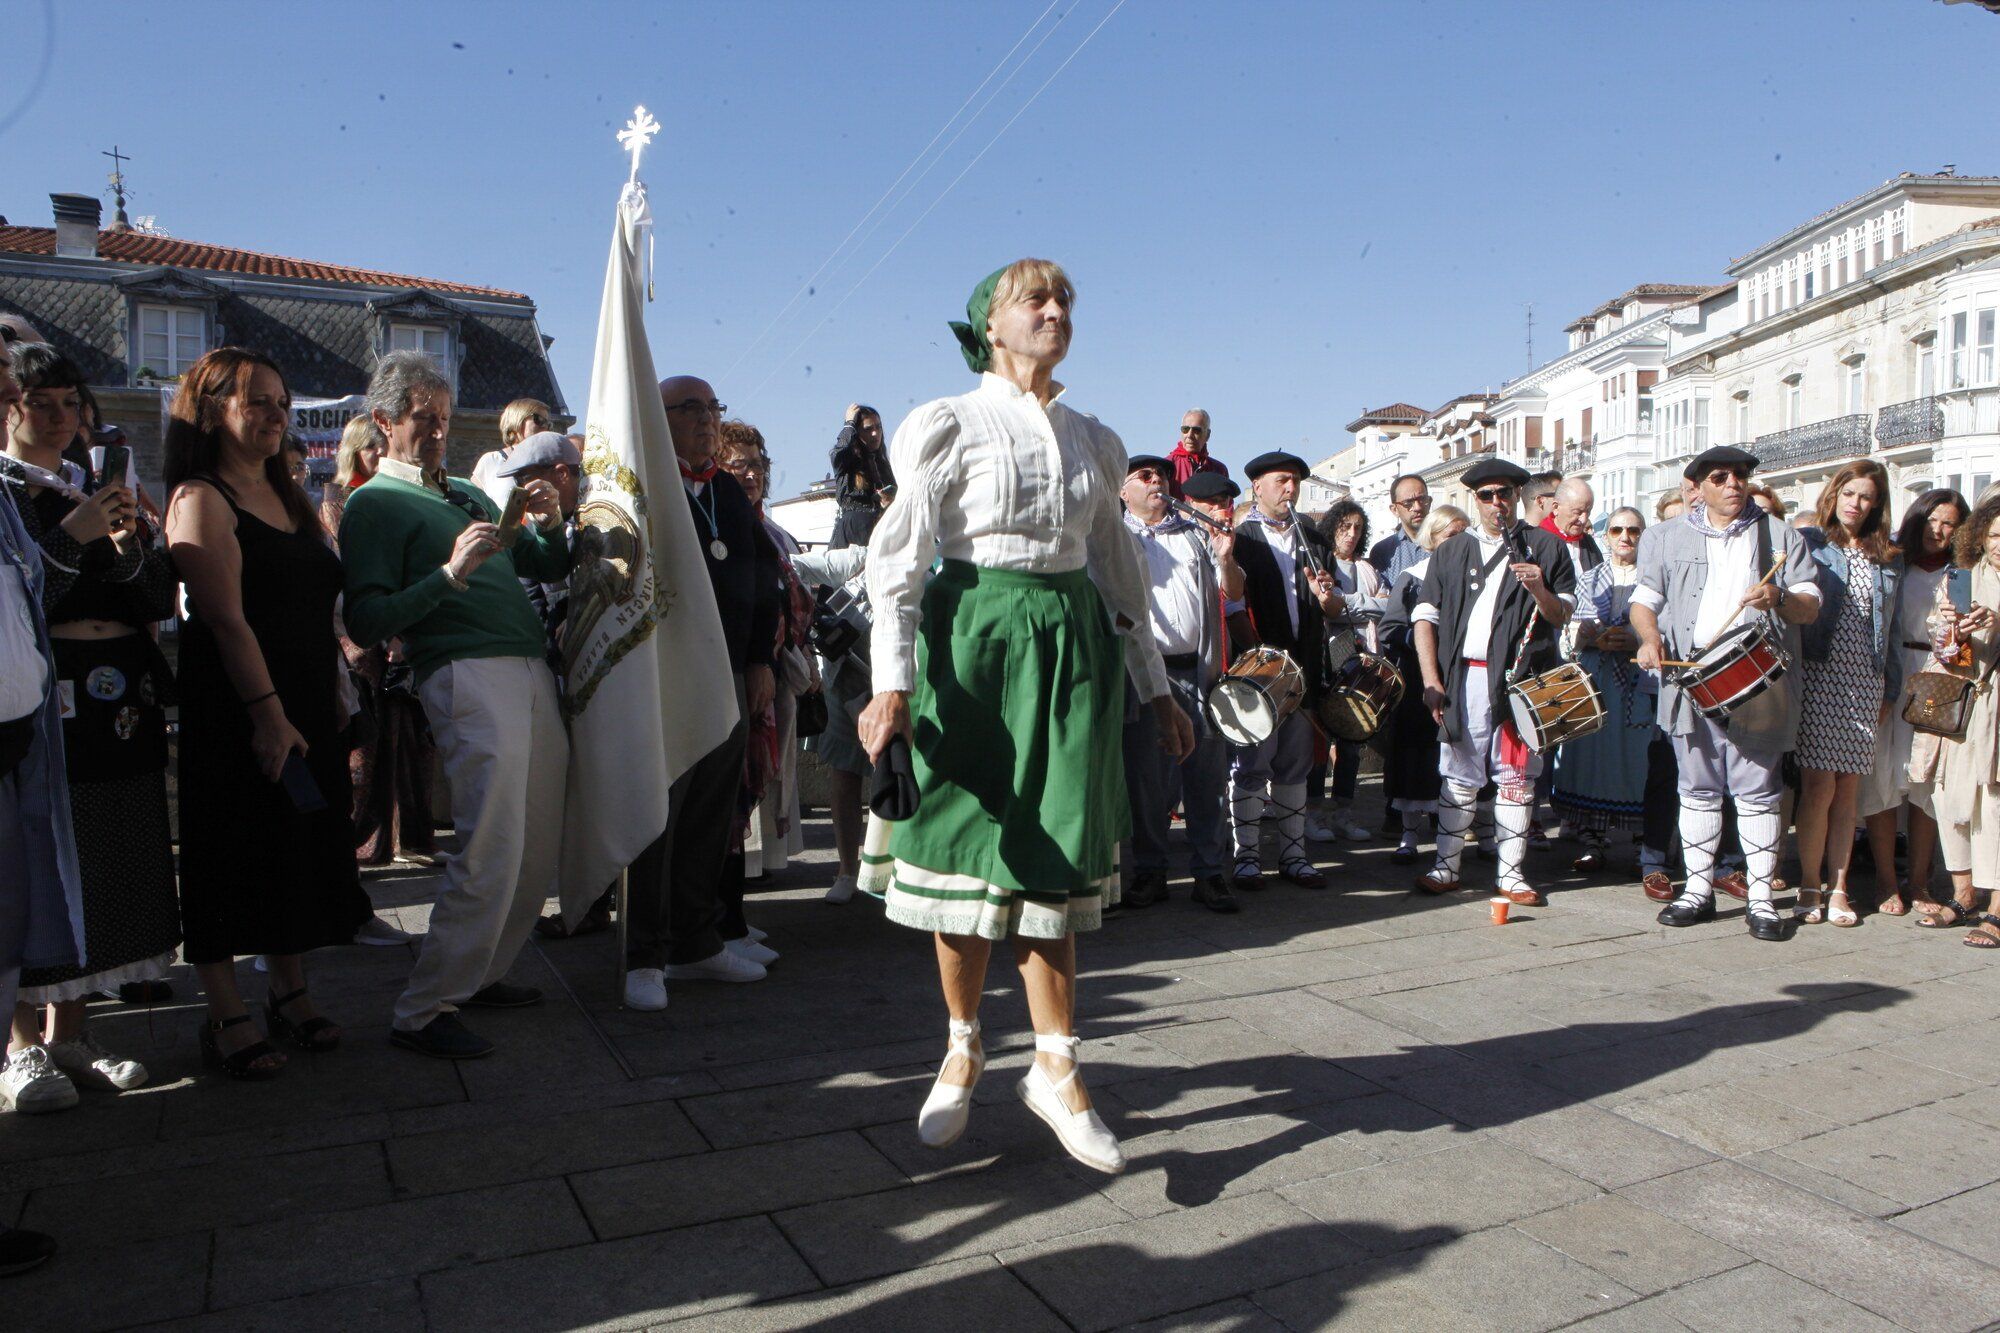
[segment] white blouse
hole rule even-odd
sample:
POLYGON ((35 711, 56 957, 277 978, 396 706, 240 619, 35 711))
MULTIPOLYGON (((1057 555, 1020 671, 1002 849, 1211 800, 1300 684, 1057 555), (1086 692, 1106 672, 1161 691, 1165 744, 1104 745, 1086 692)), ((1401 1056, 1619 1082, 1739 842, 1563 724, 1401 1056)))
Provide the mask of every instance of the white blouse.
POLYGON ((871 648, 874 691, 911 691, 915 682, 914 653, 925 577, 937 556, 991 568, 1053 574, 1087 567, 1125 643, 1128 672, 1145 699, 1169 693, 1165 671, 1148 625, 1146 586, 1135 538, 1124 523, 1120 501, 1127 452, 1118 436, 1094 418, 1062 404, 1060 390, 1046 408, 1032 395, 989 371, 971 394, 929 402, 915 409, 896 430, 889 450, 899 492, 875 526, 868 553, 867 582, 874 615, 871 648))

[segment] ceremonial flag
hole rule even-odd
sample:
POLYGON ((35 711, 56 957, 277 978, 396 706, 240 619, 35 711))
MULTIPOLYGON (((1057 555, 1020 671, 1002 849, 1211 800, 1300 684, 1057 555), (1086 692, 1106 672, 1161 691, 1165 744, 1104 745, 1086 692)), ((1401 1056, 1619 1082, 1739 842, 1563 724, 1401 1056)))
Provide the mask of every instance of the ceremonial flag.
POLYGON ((572 925, 626 865, 665 830, 671 783, 727 738, 739 718, 723 630, 683 489, 642 318, 640 244, 653 222, 635 171, 619 202, 600 314, 589 400, 574 566, 563 637, 566 703, 572 725, 562 857, 562 914, 572 925))

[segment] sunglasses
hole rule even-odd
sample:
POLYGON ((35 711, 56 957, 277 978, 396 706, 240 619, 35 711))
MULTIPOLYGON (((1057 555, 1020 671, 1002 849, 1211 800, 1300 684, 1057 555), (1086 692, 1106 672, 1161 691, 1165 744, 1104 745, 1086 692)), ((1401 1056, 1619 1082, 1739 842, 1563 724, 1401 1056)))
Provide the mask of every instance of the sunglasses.
POLYGON ((1747 481, 1749 473, 1728 469, 1719 469, 1708 473, 1704 480, 1709 484, 1716 485, 1722 485, 1732 480, 1747 481))
POLYGON ((448 487, 443 493, 443 499, 466 514, 475 522, 485 522, 490 521, 484 509, 471 497, 448 487))
POLYGON ((1143 467, 1130 472, 1128 479, 1136 478, 1143 481, 1157 481, 1161 479, 1161 475, 1156 469, 1149 467, 1143 467))
POLYGON ((726 413, 727 405, 717 400, 703 400, 691 398, 680 403, 667 406, 665 411, 679 413, 693 413, 708 411, 719 417, 726 413))
POLYGON ((1610 535, 1640 535, 1643 530, 1636 526, 1614 526, 1607 529, 1610 535))
POLYGON ((1503 486, 1479 489, 1475 493, 1476 498, 1483 503, 1498 503, 1511 498, 1513 494, 1513 488, 1503 486))

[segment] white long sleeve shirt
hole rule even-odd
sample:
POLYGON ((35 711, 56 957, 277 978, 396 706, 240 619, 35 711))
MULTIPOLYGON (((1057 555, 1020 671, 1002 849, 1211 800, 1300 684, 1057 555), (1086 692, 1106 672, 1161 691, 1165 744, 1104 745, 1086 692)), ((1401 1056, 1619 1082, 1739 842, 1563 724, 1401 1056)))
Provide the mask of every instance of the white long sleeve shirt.
POLYGON ((871 650, 874 691, 910 691, 915 683, 914 653, 925 576, 936 556, 996 569, 1052 574, 1087 568, 1125 642, 1128 672, 1144 699, 1168 694, 1166 673, 1149 626, 1147 588, 1135 537, 1124 524, 1119 498, 1127 458, 1122 441, 1110 428, 1062 403, 1060 390, 1046 407, 1009 381, 988 372, 973 393, 920 405, 898 426, 889 449, 899 493, 878 522, 869 545, 867 581, 874 616, 871 650))

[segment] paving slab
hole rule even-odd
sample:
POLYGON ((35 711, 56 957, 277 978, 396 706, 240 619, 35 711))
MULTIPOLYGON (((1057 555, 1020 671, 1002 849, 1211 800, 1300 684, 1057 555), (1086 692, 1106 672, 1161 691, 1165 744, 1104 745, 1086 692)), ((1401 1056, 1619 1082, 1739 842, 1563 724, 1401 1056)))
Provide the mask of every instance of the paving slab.
POLYGON ((1123 1145, 1129 1164, 1125 1173, 1100 1186, 1103 1193, 1133 1216, 1144 1217, 1209 1203, 1219 1198, 1255 1193, 1374 1165, 1379 1159, 1373 1154, 1342 1139, 1312 1121, 1288 1115, 1265 1115, 1125 1138, 1123 1145))
POLYGON ((1840 1124, 1852 1124, 1949 1098, 1974 1086, 1969 1080, 1871 1049, 1821 1058, 1741 1082, 1744 1089, 1798 1109, 1810 1111, 1840 1124))
POLYGON ((1771 1148, 1835 1128, 1835 1121, 1752 1092, 1738 1082, 1728 1082, 1616 1106, 1616 1114, 1681 1139, 1719 1156, 1736 1156, 1771 1148))
POLYGON ((432 1194, 563 1175, 707 1151, 708 1143, 673 1102, 663 1101, 522 1118, 506 1125, 444 1129, 392 1139, 387 1145, 390 1175, 399 1196, 432 1194))
POLYGON ((1958 1251, 1988 1265, 2000 1267, 2000 1184, 1990 1184, 1899 1215, 1892 1221, 1895 1226, 1958 1251))
POLYGON ((1922 1206, 2000 1180, 2000 1154, 1957 1151, 1954 1139, 1960 1131, 1960 1121, 1935 1107, 1921 1107, 1798 1141, 1775 1150, 1776 1154, 1837 1177, 1894 1202, 1893 1211, 1922 1206))
POLYGON ((735 1217, 757 1214, 906 1185, 906 1177, 857 1133, 848 1131, 783 1142, 651 1161, 580 1173, 571 1180, 575 1193, 598 1238, 612 1238, 735 1217))
POLYGON ((682 1333, 775 1333, 804 1328, 837 1333, 927 1333, 976 1321, 978 1326, 1022 1333, 1065 1333, 1069 1327, 1011 1273, 989 1255, 915 1269, 879 1280, 797 1295, 658 1326, 682 1333))
POLYGON ((1752 1262, 1749 1257, 1616 1195, 1604 1195, 1514 1223, 1518 1230, 1640 1294, 1649 1295, 1752 1262))
POLYGON ((1249 1299, 1237 1298, 1189 1310, 1126 1326, 1130 1333, 1286 1333, 1284 1325, 1249 1299))
POLYGON ((349 1333, 364 1329, 371 1333, 427 1333, 417 1282, 409 1277, 346 1287, 147 1326, 149 1333, 349 1333))
POLYGON ((899 1120, 913 1120, 937 1074, 934 1065, 856 1072, 804 1083, 759 1087, 683 1099, 680 1105, 711 1144, 719 1149, 771 1142, 838 1129, 852 1129, 899 1120))
POLYGON ((1795 1333, 1824 1333, 1828 1330, 1857 1333, 1887 1333, 1902 1326, 1882 1318, 1780 1270, 1761 1264, 1751 1264, 1664 1294, 1634 1309, 1658 1310, 1695 1333, 1739 1333, 1743 1330, 1791 1330, 1795 1333))
POLYGON ((196 1314, 204 1309, 211 1237, 206 1233, 193 1233, 125 1243, 67 1246, 60 1241, 56 1257, 35 1270, 7 1279, 0 1305, 0 1316, 10 1328, 57 1331, 113 1329, 196 1314))
POLYGON ((1519 1118, 1490 1129, 1490 1136, 1601 1187, 1613 1189, 1711 1160, 1714 1155, 1696 1146, 1592 1105, 1569 1105, 1545 1113, 1519 1118))

